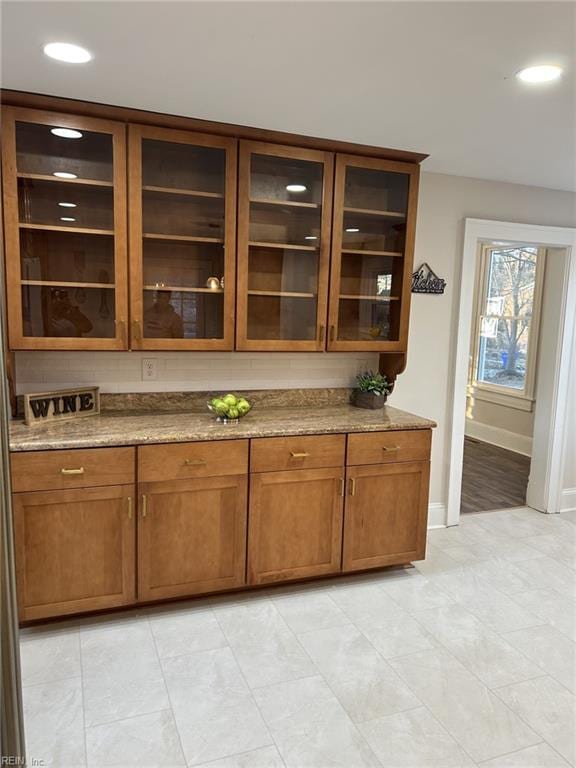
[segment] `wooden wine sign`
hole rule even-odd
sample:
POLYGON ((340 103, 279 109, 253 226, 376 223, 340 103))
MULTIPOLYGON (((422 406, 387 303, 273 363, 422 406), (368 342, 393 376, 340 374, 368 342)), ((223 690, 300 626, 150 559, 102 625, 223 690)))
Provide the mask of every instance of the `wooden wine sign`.
POLYGON ((71 389, 58 391, 24 395, 24 410, 25 424, 30 425, 52 423, 100 414, 100 398, 99 387, 82 387, 84 388, 71 389))

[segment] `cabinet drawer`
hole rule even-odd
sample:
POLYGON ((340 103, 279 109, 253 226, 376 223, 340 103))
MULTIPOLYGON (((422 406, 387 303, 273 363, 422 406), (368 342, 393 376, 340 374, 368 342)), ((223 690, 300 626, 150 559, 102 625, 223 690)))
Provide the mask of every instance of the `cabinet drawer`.
POLYGON ((248 440, 229 440, 143 446, 138 448, 138 482, 149 482, 204 477, 246 474, 248 470, 248 440))
POLYGON ((120 448, 106 448, 44 451, 15 453, 11 454, 11 472, 13 491, 20 492, 42 490, 59 490, 72 488, 128 484, 133 483, 135 478, 135 450, 132 446, 120 448))
POLYGON ((252 439, 250 468, 251 472, 279 471, 293 469, 307 469, 342 466, 344 462, 345 448, 345 435, 314 435, 312 436, 296 436, 252 439))
POLYGON ((347 465, 362 465, 409 461, 426 461, 430 460, 431 430, 407 430, 405 431, 391 431, 357 434, 350 434, 348 438, 348 450, 347 465))

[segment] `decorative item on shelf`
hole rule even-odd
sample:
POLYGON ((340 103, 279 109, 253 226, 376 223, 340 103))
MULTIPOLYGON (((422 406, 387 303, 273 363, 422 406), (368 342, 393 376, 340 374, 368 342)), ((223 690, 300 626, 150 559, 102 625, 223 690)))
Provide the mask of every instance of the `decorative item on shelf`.
POLYGON ((357 388, 352 392, 351 403, 356 407, 368 409, 378 409, 383 407, 392 388, 386 377, 378 372, 366 371, 357 375, 357 388))
POLYGON ((250 411, 252 407, 248 400, 230 393, 222 397, 214 397, 207 405, 209 410, 217 415, 216 421, 228 425, 235 425, 239 423, 239 419, 246 415, 250 411))
POLYGON ((221 281, 216 277, 212 276, 207 279, 206 283, 206 287, 211 290, 216 291, 221 290, 221 281))
POLYGON ((443 294, 446 286, 446 281, 436 275, 427 263, 423 263, 412 275, 412 285, 411 289, 412 293, 443 294))
POLYGON ((84 387, 82 388, 24 395, 24 412, 25 422, 28 426, 45 423, 52 424, 56 422, 100 414, 100 402, 99 387, 84 387))

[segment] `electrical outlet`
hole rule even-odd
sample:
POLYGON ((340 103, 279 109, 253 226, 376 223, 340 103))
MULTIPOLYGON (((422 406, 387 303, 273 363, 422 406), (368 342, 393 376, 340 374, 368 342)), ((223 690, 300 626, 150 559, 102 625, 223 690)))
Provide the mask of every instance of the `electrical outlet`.
POLYGON ((157 358, 146 358, 142 360, 142 380, 157 380, 157 358))

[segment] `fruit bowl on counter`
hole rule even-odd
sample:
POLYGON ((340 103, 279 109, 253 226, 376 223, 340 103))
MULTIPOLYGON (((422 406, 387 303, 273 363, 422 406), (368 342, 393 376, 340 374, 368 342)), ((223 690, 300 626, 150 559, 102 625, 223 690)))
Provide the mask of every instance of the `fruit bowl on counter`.
POLYGON ((250 403, 246 398, 229 393, 222 397, 216 397, 207 403, 208 409, 217 416, 216 421, 225 424, 238 424, 240 419, 248 413, 252 407, 250 403))

